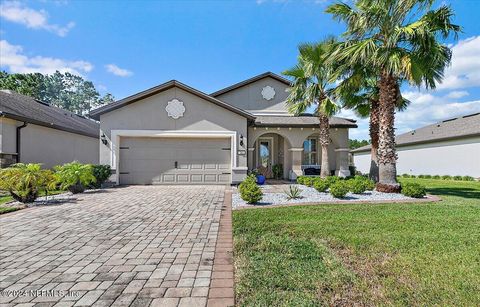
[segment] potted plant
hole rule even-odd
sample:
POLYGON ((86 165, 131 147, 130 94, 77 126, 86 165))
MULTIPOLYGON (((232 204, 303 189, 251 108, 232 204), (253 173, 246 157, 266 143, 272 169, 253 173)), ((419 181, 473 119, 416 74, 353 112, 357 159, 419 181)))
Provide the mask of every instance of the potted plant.
POLYGON ((67 189, 74 194, 80 193, 84 192, 86 186, 88 186, 96 181, 96 179, 93 173, 93 166, 90 164, 82 164, 76 161, 73 162, 64 164, 64 165, 55 167, 56 172, 56 176, 59 184, 62 189, 67 189))
POLYGON ((281 164, 276 164, 272 166, 273 177, 278 180, 282 178, 283 176, 283 165, 281 164))
POLYGON ((263 185, 265 182, 268 175, 268 170, 266 167, 260 166, 257 168, 257 172, 256 179, 257 177, 257 182, 259 185, 263 185))

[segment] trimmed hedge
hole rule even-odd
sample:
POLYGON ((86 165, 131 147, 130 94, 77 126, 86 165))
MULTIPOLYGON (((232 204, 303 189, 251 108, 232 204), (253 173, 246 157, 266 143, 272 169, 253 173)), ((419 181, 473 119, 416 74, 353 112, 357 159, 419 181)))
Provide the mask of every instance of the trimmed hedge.
POLYGON ((313 187, 319 192, 326 192, 326 191, 329 187, 329 186, 328 182, 324 179, 319 179, 314 181, 313 187))
POLYGON ((345 181, 339 181, 332 184, 329 189, 331 195, 336 198, 343 198, 349 191, 349 187, 347 182, 345 181))
POLYGON ((418 183, 406 183, 401 186, 401 191, 403 195, 415 198, 423 198, 426 194, 426 187, 418 183))
POLYGON ((261 190, 256 183, 256 176, 254 175, 249 175, 241 184, 240 182, 239 189, 240 197, 245 201, 250 204, 253 204, 258 202, 263 198, 263 194, 261 190))

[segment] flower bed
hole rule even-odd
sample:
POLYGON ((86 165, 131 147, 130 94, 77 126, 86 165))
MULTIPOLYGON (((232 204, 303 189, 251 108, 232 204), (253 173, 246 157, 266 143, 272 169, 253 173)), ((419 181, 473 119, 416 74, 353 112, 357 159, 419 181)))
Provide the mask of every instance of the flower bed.
MULTIPOLYGON (((233 193, 232 198, 232 208, 235 209, 247 207, 283 205, 309 203, 307 204, 314 203, 363 202, 379 202, 384 201, 388 202, 393 201, 414 201, 417 199, 394 193, 383 193, 375 191, 369 191, 359 194, 347 193, 345 197, 340 199, 333 197, 329 192, 319 192, 312 187, 308 187, 304 185, 295 184, 301 191, 301 198, 297 199, 288 199, 288 197, 278 186, 272 189, 272 186, 262 186, 263 196, 262 200, 256 204, 248 204, 244 201, 243 201, 238 193, 233 193)), ((288 189, 288 185, 283 185, 285 191, 288 189)))

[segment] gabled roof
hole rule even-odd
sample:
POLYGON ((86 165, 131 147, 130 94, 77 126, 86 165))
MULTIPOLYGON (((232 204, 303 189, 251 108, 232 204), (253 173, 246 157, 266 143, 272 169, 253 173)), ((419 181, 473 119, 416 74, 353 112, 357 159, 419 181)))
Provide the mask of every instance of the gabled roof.
POLYGON ((288 86, 291 86, 291 82, 289 80, 271 72, 266 72, 259 75, 255 76, 251 78, 235 84, 222 89, 210 94, 210 96, 216 97, 223 94, 239 88, 245 86, 254 82, 265 78, 270 77, 278 81, 283 83, 288 86))
MULTIPOLYGON (((448 119, 429 125, 425 126, 403 134, 396 136, 396 143, 398 147, 409 145, 434 142, 472 136, 480 136, 480 112, 448 119)), ((369 151, 371 147, 367 145, 351 151, 352 153, 369 151)))
POLYGON ((37 100, 31 97, 7 90, 0 90, 0 116, 38 125, 69 132, 97 138, 99 137, 99 124, 89 119, 76 114, 69 111, 58 108, 37 100))
MULTIPOLYGON (((253 126, 262 127, 319 127, 319 121, 318 117, 310 115, 305 115, 303 116, 257 116, 253 126)), ((333 128, 356 128, 357 126, 355 120, 338 117, 332 117, 329 119, 330 127, 333 128)))
POLYGON ((110 104, 101 107, 94 110, 90 112, 90 117, 99 120, 100 115, 107 113, 125 106, 140 100, 154 95, 161 92, 169 89, 175 87, 179 88, 215 104, 231 111, 247 118, 248 119, 254 119, 254 116, 250 113, 233 106, 215 98, 184 84, 176 80, 172 80, 167 82, 130 96, 110 104))

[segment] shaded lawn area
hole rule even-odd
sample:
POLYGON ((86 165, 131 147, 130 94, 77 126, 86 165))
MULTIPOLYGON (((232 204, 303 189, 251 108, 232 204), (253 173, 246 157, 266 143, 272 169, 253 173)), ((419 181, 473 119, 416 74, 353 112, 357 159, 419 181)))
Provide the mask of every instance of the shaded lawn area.
POLYGON ((477 305, 480 301, 480 183, 421 179, 400 179, 404 182, 416 181, 426 185, 429 193, 439 195, 443 201, 434 203, 325 205, 273 208, 233 211, 236 287, 236 296, 239 306, 294 306, 351 305, 355 302, 366 305, 477 305))

